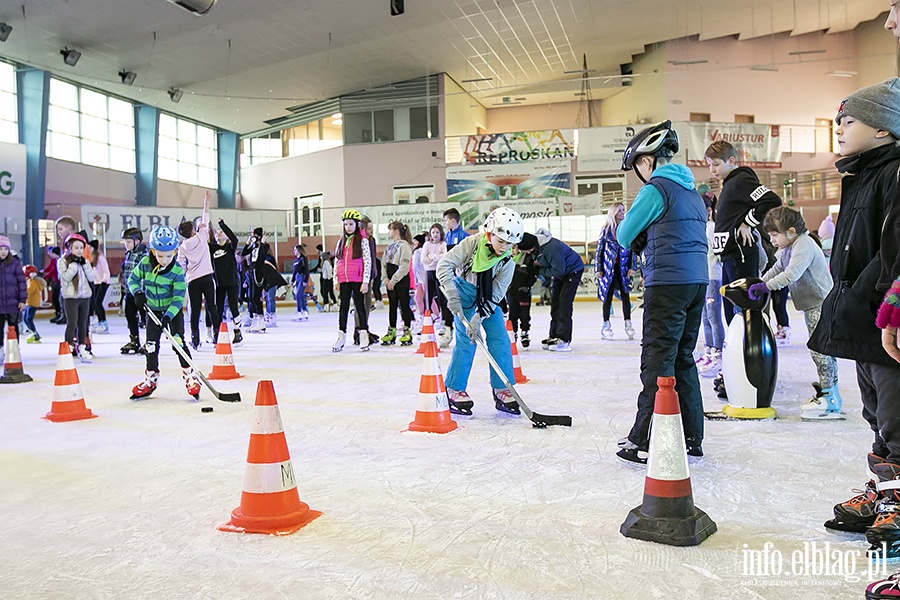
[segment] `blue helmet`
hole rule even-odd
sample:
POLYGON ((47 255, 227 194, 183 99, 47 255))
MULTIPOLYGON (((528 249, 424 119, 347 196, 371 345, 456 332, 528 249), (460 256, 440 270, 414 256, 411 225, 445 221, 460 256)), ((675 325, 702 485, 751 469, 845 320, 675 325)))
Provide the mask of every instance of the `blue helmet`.
POLYGON ((176 232, 173 228, 166 226, 158 226, 151 232, 150 239, 150 245, 152 249, 163 252, 176 250, 179 245, 178 236, 176 232))

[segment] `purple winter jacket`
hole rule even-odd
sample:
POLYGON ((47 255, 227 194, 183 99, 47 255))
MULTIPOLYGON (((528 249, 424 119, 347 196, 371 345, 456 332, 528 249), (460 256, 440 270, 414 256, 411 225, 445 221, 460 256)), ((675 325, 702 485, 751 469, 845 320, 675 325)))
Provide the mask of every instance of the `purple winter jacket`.
POLYGON ((27 287, 22 265, 19 258, 10 253, 5 260, 0 261, 0 314, 19 314, 19 303, 25 304, 27 295, 26 291, 27 287))

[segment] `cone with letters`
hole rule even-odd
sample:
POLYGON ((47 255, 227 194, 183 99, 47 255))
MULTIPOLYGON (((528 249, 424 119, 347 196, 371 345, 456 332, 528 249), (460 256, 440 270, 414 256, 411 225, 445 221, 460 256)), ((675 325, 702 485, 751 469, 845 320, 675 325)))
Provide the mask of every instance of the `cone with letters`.
POLYGON ((7 327, 7 335, 5 349, 4 374, 0 379, 0 383, 5 384, 20 383, 33 381, 32 377, 24 373, 18 343, 18 337, 14 326, 7 327))
POLYGON ((305 503, 300 500, 290 457, 272 381, 265 380, 258 383, 254 416, 254 424, 251 432, 240 506, 232 511, 230 521, 217 527, 220 531, 280 535, 290 535, 320 516, 321 512, 313 510, 305 503))
POLYGON ((231 343, 229 340, 229 333, 227 324, 224 319, 221 324, 216 346, 216 350, 213 367, 211 373, 206 377, 211 380, 229 380, 243 377, 243 375, 237 372, 235 367, 231 343))
POLYGON ((659 377, 650 437, 648 464, 642 505, 632 510, 620 528, 620 532, 627 537, 676 546, 696 546, 717 531, 716 524, 701 510, 694 506, 678 396, 675 390, 675 377, 659 377))
POLYGON ((527 383, 529 380, 524 374, 521 367, 516 341, 516 336, 510 320, 506 320, 506 328, 510 343, 515 381, 516 384, 527 383))
POLYGON ((90 409, 86 407, 78 376, 68 342, 64 341, 60 343, 54 386, 53 400, 50 412, 46 413, 45 418, 53 422, 63 422, 94 418, 98 417, 90 409))
POLYGON ((432 339, 424 342, 425 352, 422 375, 420 381, 418 406, 415 415, 414 421, 409 424, 409 430, 413 431, 437 433, 447 433, 456 429, 459 425, 451 418, 447 394, 438 357, 438 346, 436 341, 432 339))
POLYGON ((429 341, 434 341, 438 354, 440 351, 438 347, 433 324, 433 319, 430 310, 426 310, 423 319, 423 327, 421 333, 421 338, 420 345, 414 354, 425 354, 425 350, 426 346, 429 341))

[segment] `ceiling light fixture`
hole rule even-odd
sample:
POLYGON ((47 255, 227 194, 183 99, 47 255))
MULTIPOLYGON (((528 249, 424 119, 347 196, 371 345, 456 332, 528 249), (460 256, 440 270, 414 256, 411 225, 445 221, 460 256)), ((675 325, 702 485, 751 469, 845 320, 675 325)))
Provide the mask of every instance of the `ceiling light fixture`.
POLYGON ((465 79, 460 82, 462 83, 473 83, 480 82, 489 81, 493 80, 493 77, 484 77, 482 78, 465 79))
POLYGON ((136 72, 121 69, 118 74, 123 84, 127 85, 129 86, 133 84, 137 76, 136 72))
POLYGON ((671 60, 667 62, 672 65, 679 66, 699 64, 704 64, 710 62, 707 60, 671 60))
POLYGON ((0 42, 6 42, 10 35, 13 29, 13 27, 8 24, 4 22, 0 24, 0 42))
POLYGON ((771 65, 754 65, 750 66, 750 70, 775 72, 779 71, 779 67, 773 64, 771 65))
POLYGON ((71 50, 66 47, 59 52, 63 57, 66 65, 74 67, 77 63, 81 56, 81 53, 76 50, 71 50))
POLYGON ((217 0, 169 0, 170 3, 177 5, 198 16, 206 14, 215 4, 217 0))
POLYGON ((520 102, 499 102, 497 103, 493 103, 492 106, 503 106, 518 105, 522 103, 520 102))
POLYGON ((173 87, 168 90, 168 94, 170 98, 173 103, 177 103, 181 100, 183 95, 183 91, 179 89, 173 87))
POLYGON ((343 116, 341 112, 338 112, 331 115, 331 118, 336 120, 337 119, 342 119, 342 115, 343 116))
POLYGON ((829 76, 849 78, 854 77, 858 75, 858 71, 840 70, 836 70, 834 71, 830 71, 825 74, 829 76))
POLYGON ((595 73, 597 69, 579 69, 577 70, 573 70, 565 71, 564 74, 582 74, 595 73))
POLYGON ((818 49, 816 50, 803 50, 793 51, 788 53, 789 55, 794 56, 812 54, 819 54, 828 52, 826 49, 818 49))

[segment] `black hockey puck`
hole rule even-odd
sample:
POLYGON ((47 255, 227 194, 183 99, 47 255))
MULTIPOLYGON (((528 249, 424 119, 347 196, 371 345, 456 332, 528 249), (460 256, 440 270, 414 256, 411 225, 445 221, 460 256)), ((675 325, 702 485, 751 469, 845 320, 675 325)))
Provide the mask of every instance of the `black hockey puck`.
POLYGON ((201 408, 201 412, 205 413, 209 413, 214 411, 213 407, 210 406, 206 406, 201 408))

